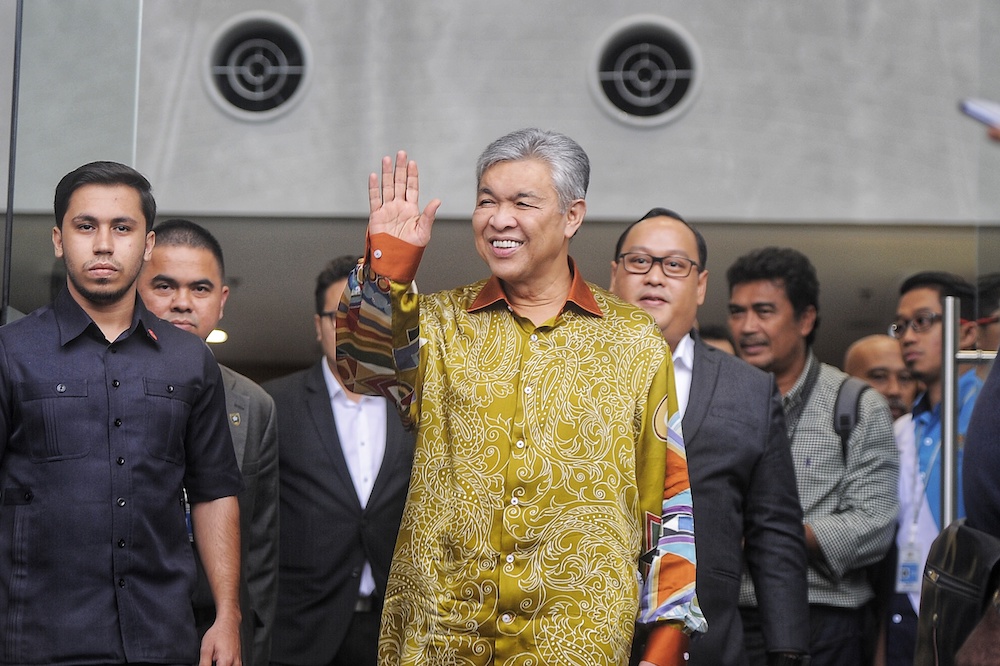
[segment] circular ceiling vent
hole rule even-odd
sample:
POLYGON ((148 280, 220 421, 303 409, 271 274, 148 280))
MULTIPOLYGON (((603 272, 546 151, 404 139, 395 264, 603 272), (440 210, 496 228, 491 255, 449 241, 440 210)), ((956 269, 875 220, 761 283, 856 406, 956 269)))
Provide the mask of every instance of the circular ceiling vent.
POLYGON ((682 115, 693 102, 701 81, 701 57, 695 42, 683 28, 666 18, 655 16, 635 16, 616 23, 604 35, 598 44, 591 70, 591 88, 599 103, 614 118, 631 125, 652 126, 667 123, 682 115))
POLYGON ((212 39, 207 70, 207 82, 210 93, 217 104, 227 112, 241 119, 257 121, 268 120, 289 111, 303 95, 311 72, 307 42, 298 27, 283 16, 267 12, 253 12, 236 16, 218 29, 212 39))

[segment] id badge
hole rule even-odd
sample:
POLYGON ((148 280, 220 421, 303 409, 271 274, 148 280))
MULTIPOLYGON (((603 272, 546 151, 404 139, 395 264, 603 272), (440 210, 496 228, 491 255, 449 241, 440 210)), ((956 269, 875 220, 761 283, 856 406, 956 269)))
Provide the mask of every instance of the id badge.
POLYGON ((921 587, 923 566, 919 549, 912 542, 900 551, 897 566, 895 590, 899 594, 920 593, 921 587))

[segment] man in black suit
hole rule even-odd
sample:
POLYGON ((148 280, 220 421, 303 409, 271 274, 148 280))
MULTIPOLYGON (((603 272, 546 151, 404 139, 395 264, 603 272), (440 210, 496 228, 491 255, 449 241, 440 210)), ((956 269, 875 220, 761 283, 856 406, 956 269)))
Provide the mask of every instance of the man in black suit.
POLYGON ((336 346, 335 315, 347 277, 356 264, 356 256, 344 256, 332 261, 316 279, 314 323, 325 356, 313 367, 263 384, 275 401, 282 434, 279 450, 280 512, 279 595, 271 663, 293 666, 375 666, 382 600, 408 486, 413 453, 413 440, 386 399, 354 394, 344 389, 336 372, 335 350, 336 346))
POLYGON ((704 301, 707 285, 707 248, 703 237, 672 211, 656 207, 624 231, 618 242, 611 266, 611 291, 653 315, 672 351, 694 506, 698 598, 708 623, 708 631, 690 642, 690 664, 710 666, 747 665, 738 600, 744 561, 757 586, 769 664, 801 664, 808 649, 808 618, 805 547, 801 511, 780 396, 772 376, 702 342, 695 329, 697 308, 704 301))

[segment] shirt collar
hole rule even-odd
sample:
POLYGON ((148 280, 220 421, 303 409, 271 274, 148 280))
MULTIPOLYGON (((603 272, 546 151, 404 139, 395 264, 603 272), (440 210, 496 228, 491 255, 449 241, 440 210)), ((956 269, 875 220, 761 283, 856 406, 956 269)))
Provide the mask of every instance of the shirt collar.
POLYGON ((802 393, 808 377, 813 366, 818 361, 810 349, 807 352, 807 359, 802 371, 794 384, 787 394, 783 397, 783 401, 786 411, 801 401, 802 397, 802 393))
MULTIPOLYGON (((64 345, 77 338, 93 326, 97 336, 103 341, 104 337, 98 327, 69 292, 68 288, 62 287, 53 304, 53 309, 59 330, 60 338, 60 345, 64 345)), ((152 315, 146 308, 136 292, 135 302, 131 324, 124 337, 129 337, 135 330, 143 330, 145 337, 158 345, 158 338, 154 330, 162 321, 152 315)))
POLYGON ((693 370, 694 352, 694 342, 689 332, 679 341, 676 348, 672 353, 672 358, 675 368, 682 367, 688 370, 693 370))
MULTIPOLYGON (((566 303, 572 303, 581 309, 595 316, 602 317, 603 313, 600 308, 590 289, 578 270, 573 259, 568 257, 569 265, 572 278, 571 285, 566 303)), ((471 305, 466 309, 471 313, 488 307, 502 301, 509 306, 510 304, 503 290, 502 282, 494 275, 490 277, 471 305)))

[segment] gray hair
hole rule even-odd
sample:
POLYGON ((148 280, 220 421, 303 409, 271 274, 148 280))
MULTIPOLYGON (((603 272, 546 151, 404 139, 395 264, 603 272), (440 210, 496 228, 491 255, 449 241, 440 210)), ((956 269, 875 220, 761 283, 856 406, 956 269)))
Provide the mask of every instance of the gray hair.
POLYGON ((476 170, 477 183, 481 182, 484 173, 498 162, 538 159, 548 164, 553 184, 558 196, 560 213, 565 213, 573 201, 585 198, 589 183, 590 169, 589 159, 586 153, 573 139, 559 133, 531 128, 527 128, 512 132, 492 142, 478 158, 476 170))

